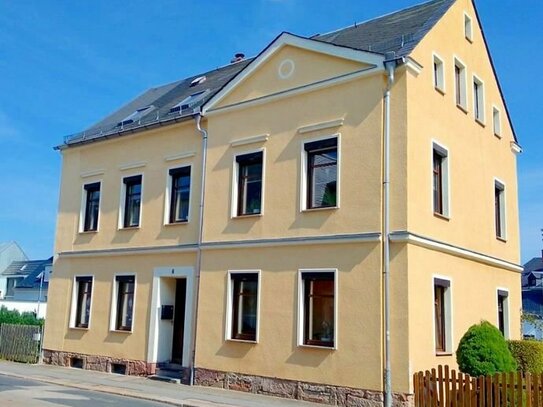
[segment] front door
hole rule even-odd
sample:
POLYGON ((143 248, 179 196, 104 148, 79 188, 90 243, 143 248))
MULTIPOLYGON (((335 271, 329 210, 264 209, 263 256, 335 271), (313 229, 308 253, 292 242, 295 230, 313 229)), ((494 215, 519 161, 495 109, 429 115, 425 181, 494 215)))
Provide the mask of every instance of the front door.
POLYGON ((181 364, 183 363, 182 357, 183 355, 184 335, 184 330, 186 298, 186 279, 176 279, 176 287, 174 311, 174 325, 173 330, 172 353, 171 362, 181 364))

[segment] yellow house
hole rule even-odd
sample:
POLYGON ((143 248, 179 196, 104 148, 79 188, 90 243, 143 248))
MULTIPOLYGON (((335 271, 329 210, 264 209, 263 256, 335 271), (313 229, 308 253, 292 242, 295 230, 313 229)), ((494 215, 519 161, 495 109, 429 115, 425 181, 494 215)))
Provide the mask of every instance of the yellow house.
POLYGON ((283 32, 254 59, 237 55, 230 65, 148 91, 85 132, 67 138, 59 148, 63 163, 54 266, 44 343, 46 363, 138 375, 175 372, 186 382, 341 405, 408 404, 412 392, 411 373, 443 364, 455 366, 455 349, 467 327, 484 319, 496 324, 507 338, 520 337, 520 281, 516 157, 520 150, 472 0, 436 0, 310 39, 283 32))

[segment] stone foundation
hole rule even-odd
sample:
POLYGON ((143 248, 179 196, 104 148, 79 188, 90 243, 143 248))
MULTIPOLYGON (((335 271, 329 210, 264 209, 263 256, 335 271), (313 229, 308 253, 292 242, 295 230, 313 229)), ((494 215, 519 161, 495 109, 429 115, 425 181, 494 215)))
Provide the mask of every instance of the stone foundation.
POLYGON ((84 369, 112 373, 122 372, 124 369, 124 374, 128 375, 143 376, 155 374, 156 364, 137 360, 122 359, 105 356, 88 355, 79 353, 48 350, 44 349, 44 353, 43 362, 47 364, 68 367, 78 367, 84 369))
MULTIPOLYGON (((226 389, 300 400, 320 403, 344 407, 383 407, 383 393, 379 391, 367 390, 321 384, 310 383, 283 379, 249 375, 196 368, 195 375, 195 385, 218 387, 226 389)), ((393 407, 410 407, 414 405, 413 395, 400 393, 393 393, 393 407)))

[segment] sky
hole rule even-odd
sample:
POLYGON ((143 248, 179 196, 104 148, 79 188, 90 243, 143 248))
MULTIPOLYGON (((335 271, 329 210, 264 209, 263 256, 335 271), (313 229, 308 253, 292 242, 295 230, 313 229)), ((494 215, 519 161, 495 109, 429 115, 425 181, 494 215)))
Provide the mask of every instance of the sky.
MULTIPOLYGON (((330 31, 416 4, 420 0, 333 0, 245 0, 220 1, 130 0, 54 0, 0 0, 0 242, 16 240, 31 259, 46 258, 53 254, 60 179, 61 156, 53 147, 62 143, 63 137, 85 129, 150 87, 170 82, 227 64, 235 52, 243 52, 248 56, 255 55, 284 30, 306 36, 330 31)), ((541 255, 543 219, 543 133, 538 119, 542 117, 543 81, 539 78, 543 60, 541 45, 543 41, 543 2, 536 0, 478 0, 477 5, 489 46, 523 153, 518 158, 519 192, 522 261, 541 255)))

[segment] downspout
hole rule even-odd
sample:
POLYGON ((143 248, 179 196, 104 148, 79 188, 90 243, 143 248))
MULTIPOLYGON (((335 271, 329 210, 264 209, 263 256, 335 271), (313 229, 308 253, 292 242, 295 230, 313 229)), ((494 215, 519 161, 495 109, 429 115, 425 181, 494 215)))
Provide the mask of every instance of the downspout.
POLYGON ((385 63, 385 67, 387 75, 387 84, 384 96, 384 124, 383 147, 383 229, 382 237, 383 251, 383 280, 384 326, 384 407, 392 407, 391 363, 390 347, 390 284, 390 214, 390 97, 391 89, 394 83, 394 74, 396 66, 396 61, 392 54, 392 60, 388 54, 385 63))
POLYGON ((196 339, 196 334, 198 314, 198 305, 200 286, 200 281, 202 252, 203 228, 206 172, 208 134, 207 130, 201 127, 201 113, 199 113, 195 116, 196 128, 202 135, 202 151, 201 174, 201 186, 199 208, 199 222, 198 229, 197 252, 195 276, 195 286, 194 315, 192 325, 192 342, 190 370, 190 385, 194 385, 195 377, 195 361, 196 339))

